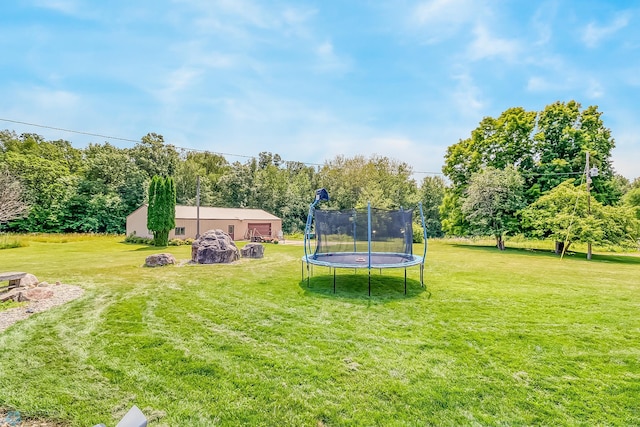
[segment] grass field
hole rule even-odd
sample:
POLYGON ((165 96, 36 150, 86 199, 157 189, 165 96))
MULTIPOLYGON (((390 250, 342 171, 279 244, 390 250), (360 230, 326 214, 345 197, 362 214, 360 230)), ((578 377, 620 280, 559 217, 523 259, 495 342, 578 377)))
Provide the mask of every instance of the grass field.
POLYGON ((135 403, 152 419, 151 426, 254 426, 575 425, 640 425, 640 257, 629 254, 605 255, 596 253, 590 262, 580 253, 561 260, 547 250, 509 249, 502 253, 493 248, 450 241, 430 241, 425 272, 426 289, 419 287, 417 267, 409 270, 408 294, 404 296, 403 269, 372 274, 372 296, 367 296, 367 277, 365 272, 338 271, 336 295, 327 269, 316 267, 309 287, 301 278, 301 246, 267 245, 264 260, 242 260, 232 265, 185 266, 150 269, 141 267, 147 255, 166 250, 182 260, 190 259, 190 247, 152 248, 121 243, 122 236, 30 241, 27 246, 0 250, 0 271, 27 271, 46 281, 80 285, 87 290, 82 298, 32 317, 0 333, 0 409, 16 409, 26 415, 57 419, 72 426, 112 425, 135 403))

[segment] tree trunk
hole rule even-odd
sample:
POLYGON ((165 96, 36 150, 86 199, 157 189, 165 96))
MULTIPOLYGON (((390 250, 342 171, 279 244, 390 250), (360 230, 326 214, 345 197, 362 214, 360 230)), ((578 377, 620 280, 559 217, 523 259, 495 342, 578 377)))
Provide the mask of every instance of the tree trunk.
POLYGON ((497 235, 496 237, 495 235, 496 241, 496 245, 499 250, 504 251, 505 249, 505 243, 501 235, 497 235))
POLYGON ((563 253, 564 246, 564 242, 562 241, 556 241, 555 244, 555 254, 560 255, 563 253))

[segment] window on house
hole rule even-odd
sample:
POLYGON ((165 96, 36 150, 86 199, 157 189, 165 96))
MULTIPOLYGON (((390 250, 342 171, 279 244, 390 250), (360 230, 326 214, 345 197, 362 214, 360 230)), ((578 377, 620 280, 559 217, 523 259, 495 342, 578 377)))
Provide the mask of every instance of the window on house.
POLYGON ((173 233, 177 236, 181 235, 185 235, 185 227, 176 227, 175 229, 175 233, 173 233))

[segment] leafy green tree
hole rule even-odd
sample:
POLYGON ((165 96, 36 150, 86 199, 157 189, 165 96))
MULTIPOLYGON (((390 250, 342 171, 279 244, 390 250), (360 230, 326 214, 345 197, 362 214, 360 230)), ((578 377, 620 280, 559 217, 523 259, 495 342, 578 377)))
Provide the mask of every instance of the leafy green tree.
POLYGON ((447 235, 456 236, 464 236, 467 232, 469 228, 469 224, 462 211, 462 196, 456 193, 456 191, 452 188, 446 188, 442 203, 439 208, 439 212, 441 217, 442 229, 447 235))
POLYGON ((65 206, 77 192, 78 176, 71 174, 67 167, 52 160, 47 159, 31 153, 24 154, 14 151, 10 151, 5 154, 5 163, 10 173, 21 181, 25 188, 25 197, 31 208, 28 216, 14 221, 10 224, 10 229, 15 231, 32 232, 60 232, 65 231, 65 206))
POLYGON ((637 221, 632 210, 628 207, 604 206, 594 198, 588 203, 588 196, 585 185, 575 186, 574 180, 570 179, 562 183, 548 192, 521 212, 524 224, 533 236, 539 238, 550 238, 556 240, 556 254, 566 251, 573 242, 604 244, 633 244, 637 238, 637 221))
POLYGON ((425 220, 425 225, 427 229, 427 235, 431 237, 442 237, 443 233, 439 207, 442 205, 445 194, 446 185, 444 179, 438 176, 428 176, 424 178, 418 191, 419 198, 422 203, 425 220))
POLYGON ((489 117, 483 118, 478 127, 471 132, 471 137, 448 147, 443 168, 445 175, 452 181, 453 187, 459 194, 463 193, 472 175, 486 167, 493 167, 497 169, 502 169, 508 166, 514 166, 522 170, 530 170, 535 163, 532 136, 536 121, 536 113, 527 111, 520 107, 508 109, 496 119, 489 117))
POLYGON ((496 240, 496 246, 501 250, 505 250, 504 236, 509 232, 515 231, 518 226, 517 212, 525 206, 523 190, 524 181, 514 166, 500 170, 490 167, 472 175, 464 197, 461 209, 471 227, 471 231, 477 234, 494 236, 496 240))
POLYGON ((83 171, 79 178, 76 194, 70 199, 65 209, 65 218, 64 227, 66 231, 121 233, 125 231, 126 216, 141 205, 145 198, 145 174, 129 157, 128 150, 120 149, 108 143, 103 144, 90 144, 83 152, 84 156, 83 171))
POLYGON ((615 145, 609 129, 605 127, 597 106, 590 106, 583 110, 580 104, 574 101, 556 102, 547 106, 538 116, 537 130, 534 136, 535 150, 538 161, 532 171, 533 175, 528 183, 536 188, 539 194, 543 194, 558 185, 572 175, 579 175, 584 172, 586 152, 590 152, 590 166, 599 168, 599 178, 592 183, 593 196, 604 204, 612 204, 618 201, 621 195, 611 163, 611 152, 615 145))
MULTIPOLYGON (((502 169, 510 165, 516 167, 525 179, 525 194, 529 203, 570 177, 584 173, 586 153, 590 153, 591 165, 599 168, 601 176, 593 184, 594 197, 606 204, 614 204, 621 196, 620 185, 616 182, 611 164, 611 152, 615 144, 610 131, 605 127, 596 105, 584 109, 575 101, 552 103, 539 113, 528 112, 521 108, 509 108, 496 119, 486 116, 472 133, 471 137, 449 147, 445 156, 443 171, 452 183, 452 190, 459 195, 463 194, 472 174, 487 166, 502 169)), ((447 215, 460 216, 453 211, 448 211, 447 215)))
POLYGON ((227 173, 221 176, 218 183, 221 203, 224 207, 234 207, 245 208, 254 206, 255 194, 255 177, 257 169, 257 163, 256 159, 251 159, 244 163, 236 162, 233 163, 227 173))
POLYGON ((147 215, 147 228, 153 232, 154 236, 154 244, 157 246, 167 246, 169 233, 175 226, 175 214, 176 192, 174 179, 170 177, 165 178, 157 176, 153 177, 149 186, 149 201, 147 215))
POLYGON ((628 191, 623 197, 623 203, 627 206, 631 207, 635 212, 637 218, 640 219, 640 187, 635 187, 628 191))
POLYGON ((380 156, 373 156, 369 158, 358 156, 351 158, 339 156, 323 165, 318 174, 319 185, 328 189, 331 196, 330 206, 342 209, 347 209, 355 207, 364 207, 369 201, 377 208, 394 208, 414 206, 417 202, 417 187, 415 181, 411 178, 412 170, 408 164, 380 156))
POLYGON ((175 173, 180 160, 179 155, 174 146, 165 144, 163 136, 155 133, 149 133, 142 138, 140 143, 136 144, 130 151, 131 156, 138 167, 146 172, 148 179, 156 175, 161 176, 173 176, 175 173))
POLYGON ((289 183, 285 199, 287 202, 280 212, 283 222, 283 230, 290 233, 303 231, 306 223, 309 205, 312 201, 316 190, 319 186, 316 182, 317 176, 315 169, 298 162, 286 162, 286 171, 289 183))
POLYGON ((229 164, 224 157, 216 154, 204 152, 191 152, 187 154, 185 159, 178 164, 175 177, 177 194, 177 203, 188 205, 195 205, 196 201, 196 184, 198 176, 200 177, 200 203, 204 206, 209 206, 222 205, 223 201, 219 195, 220 192, 219 181, 222 176, 230 170, 229 164))

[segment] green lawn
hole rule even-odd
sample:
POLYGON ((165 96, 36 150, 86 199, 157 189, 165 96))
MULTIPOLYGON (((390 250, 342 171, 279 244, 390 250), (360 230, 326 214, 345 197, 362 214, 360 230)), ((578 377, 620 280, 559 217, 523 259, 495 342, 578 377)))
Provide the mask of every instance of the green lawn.
POLYGON ((31 241, 26 247, 0 250, 0 271, 28 271, 42 280, 80 285, 87 290, 82 298, 20 322, 0 334, 0 408, 16 409, 27 415, 57 419, 74 426, 112 425, 135 403, 152 419, 151 426, 199 426, 222 425, 306 426, 523 425, 640 425, 640 256, 595 254, 591 262, 580 253, 561 260, 546 250, 510 249, 502 253, 493 248, 460 244, 450 241, 430 241, 425 272, 426 289, 419 287, 417 267, 409 270, 408 295, 404 295, 403 270, 388 270, 372 274, 372 296, 367 295, 367 273, 338 270, 336 295, 327 269, 316 267, 309 286, 301 278, 301 246, 266 245, 265 258, 227 265, 142 268, 146 255, 167 250, 183 261, 190 258, 190 247, 151 248, 120 243, 121 236, 31 241))

